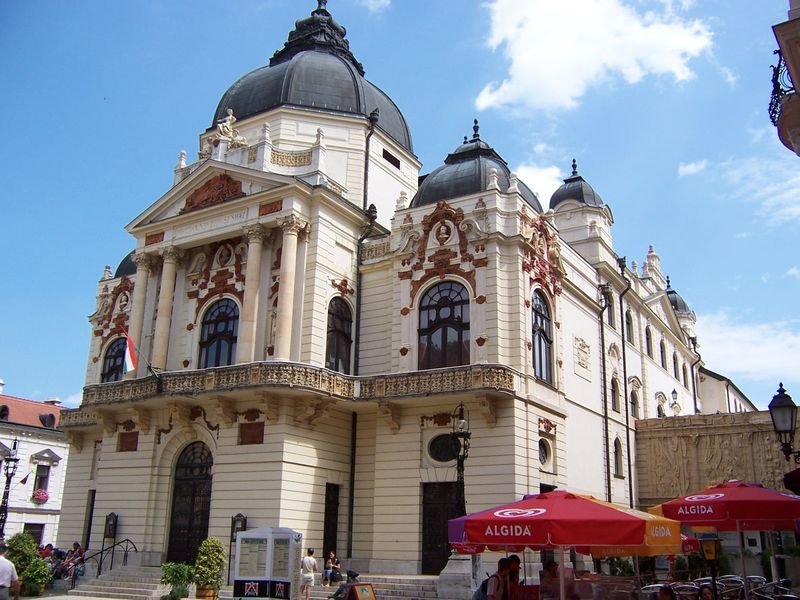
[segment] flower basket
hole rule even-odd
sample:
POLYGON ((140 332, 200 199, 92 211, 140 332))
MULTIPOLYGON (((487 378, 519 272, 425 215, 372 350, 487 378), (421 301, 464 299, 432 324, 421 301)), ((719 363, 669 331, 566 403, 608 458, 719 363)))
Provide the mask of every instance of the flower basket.
POLYGON ((44 489, 39 488, 39 489, 34 490, 31 499, 34 503, 38 504, 42 504, 46 503, 49 499, 49 493, 44 489))

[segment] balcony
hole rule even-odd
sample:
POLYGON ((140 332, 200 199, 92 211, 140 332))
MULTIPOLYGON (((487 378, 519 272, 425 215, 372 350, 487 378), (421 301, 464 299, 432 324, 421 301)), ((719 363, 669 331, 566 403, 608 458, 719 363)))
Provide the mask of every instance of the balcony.
POLYGON ((320 367, 305 364, 282 362, 258 362, 200 370, 161 372, 159 379, 151 376, 142 378, 85 386, 81 408, 62 412, 60 427, 64 429, 87 427, 97 424, 96 415, 110 410, 131 408, 135 406, 151 408, 168 400, 199 403, 206 399, 218 398, 222 395, 231 400, 245 399, 258 392, 353 402, 389 402, 406 398, 470 393, 495 394, 513 396, 520 383, 520 373, 506 366, 497 364, 485 364, 403 373, 358 377, 348 376, 320 367))
POLYGON ((792 79, 781 51, 776 49, 775 53, 778 57, 778 64, 772 67, 773 74, 772 79, 773 88, 769 106, 769 112, 772 123, 777 127, 780 140, 788 148, 800 156, 800 99, 796 93, 792 79))

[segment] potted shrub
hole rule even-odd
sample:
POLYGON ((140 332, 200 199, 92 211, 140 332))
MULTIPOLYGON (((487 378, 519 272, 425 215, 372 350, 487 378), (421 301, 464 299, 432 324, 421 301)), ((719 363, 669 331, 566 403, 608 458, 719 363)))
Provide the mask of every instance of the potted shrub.
POLYGON ((15 565, 18 574, 23 574, 28 566, 34 559, 39 557, 37 545, 34 539, 29 533, 24 532, 20 532, 11 536, 6 543, 8 549, 5 557, 15 565))
POLYGON ((199 598, 215 599, 222 581, 222 576, 226 563, 226 556, 224 546, 218 539, 209 537, 201 543, 195 563, 194 568, 195 581, 197 586, 195 596, 199 598))
POLYGON ((37 556, 31 561, 21 573, 21 576, 24 582, 25 591, 26 595, 38 595, 43 593, 46 584, 50 581, 52 576, 48 562, 37 556))
POLYGON ((162 596, 162 600, 175 600, 181 598, 185 598, 189 596, 188 586, 194 581, 194 573, 191 565, 183 563, 168 562, 162 564, 161 568, 162 572, 161 583, 170 586, 170 590, 169 594, 162 596))

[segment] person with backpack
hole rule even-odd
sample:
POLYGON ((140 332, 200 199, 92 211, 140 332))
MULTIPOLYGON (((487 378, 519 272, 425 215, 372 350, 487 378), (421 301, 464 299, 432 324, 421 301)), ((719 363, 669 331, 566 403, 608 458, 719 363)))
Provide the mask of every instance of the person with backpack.
POLYGON ((481 584, 475 591, 472 600, 509 600, 509 593, 508 576, 510 568, 510 563, 508 558, 501 558, 498 562, 497 571, 486 579, 481 584))

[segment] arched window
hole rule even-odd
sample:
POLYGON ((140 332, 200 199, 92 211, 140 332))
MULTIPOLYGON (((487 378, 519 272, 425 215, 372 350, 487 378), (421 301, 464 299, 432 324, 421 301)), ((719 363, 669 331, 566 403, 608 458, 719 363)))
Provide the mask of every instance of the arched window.
POLYGON ((125 371, 125 353, 127 344, 125 337, 120 337, 113 341, 107 349, 104 356, 101 373, 101 383, 118 381, 122 379, 125 371))
POLYGON ((679 366, 677 354, 676 352, 673 352, 672 360, 673 366, 673 373, 675 378, 678 379, 679 377, 679 366))
POLYGON ((658 404, 657 409, 657 417, 661 418, 665 417, 665 412, 662 404, 658 404))
POLYGON ((620 412, 620 401, 619 385, 616 378, 612 378, 611 383, 611 406, 613 411, 620 412))
POLYGON ((330 301, 328 312, 326 352, 326 367, 331 370, 346 374, 350 374, 350 351, 352 343, 351 333, 352 327, 352 316, 350 308, 342 298, 336 297, 330 301))
POLYGON ((534 373, 537 378, 548 383, 552 383, 552 349, 553 345, 552 336, 552 326, 550 309, 546 299, 540 291, 536 290, 533 295, 532 302, 532 327, 533 361, 534 373))
POLYGON ((632 417, 637 418, 639 417, 639 403, 638 396, 635 390, 632 390, 630 394, 630 412, 632 417))
POLYGON ((419 311, 419 353, 418 366, 419 370, 464 365, 469 364, 470 357, 469 298, 466 288, 459 283, 447 281, 431 287, 421 299, 419 311))
POLYGON ((689 385, 687 368, 685 364, 683 364, 682 367, 682 378, 684 387, 688 390, 689 389, 689 385))
POLYGON ((199 368, 206 368, 230 365, 234 363, 238 330, 239 310, 237 304, 231 299, 225 298, 213 304, 203 317, 200 342, 199 368))
POLYGON ((622 445, 619 439, 614 440, 614 475, 617 477, 623 477, 623 452, 622 445))
POLYGON ((667 368, 666 359, 666 348, 665 343, 662 338, 660 345, 660 361, 661 367, 665 369, 667 368))
POLYGON ((653 358, 652 334, 651 330, 648 325, 645 330, 645 338, 646 352, 649 358, 653 358))
POLYGON ((633 319, 630 310, 626 310, 625 317, 625 331, 626 339, 630 344, 635 344, 634 338, 633 323, 633 319))

